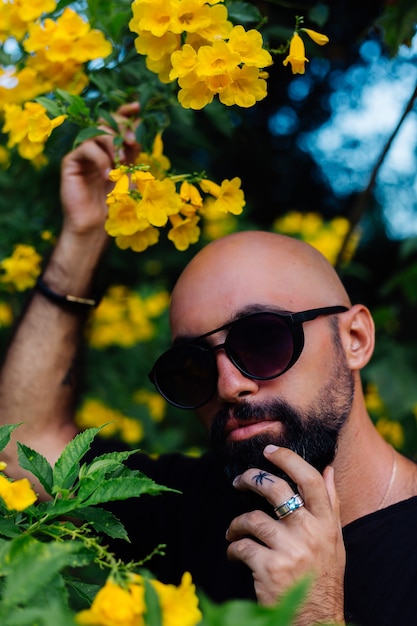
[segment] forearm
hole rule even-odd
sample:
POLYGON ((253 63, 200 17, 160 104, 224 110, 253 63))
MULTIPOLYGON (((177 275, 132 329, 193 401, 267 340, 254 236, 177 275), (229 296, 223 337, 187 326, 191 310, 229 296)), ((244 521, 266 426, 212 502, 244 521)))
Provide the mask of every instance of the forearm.
MULTIPOLYGON (((11 343, 0 374, 0 423, 23 423, 14 433, 14 439, 20 441, 42 453, 51 463, 55 462, 63 448, 77 432, 72 420, 76 386, 76 362, 79 355, 80 343, 88 311, 78 307, 62 307, 52 302, 39 292, 35 290, 11 343)), ((43 274, 44 283, 54 292, 88 298, 92 293, 95 270, 106 244, 106 239, 101 231, 86 235, 77 235, 64 231, 43 274)), ((10 443, 4 454, 4 459, 8 465, 7 472, 14 477, 21 475, 16 458, 16 446, 10 443)))

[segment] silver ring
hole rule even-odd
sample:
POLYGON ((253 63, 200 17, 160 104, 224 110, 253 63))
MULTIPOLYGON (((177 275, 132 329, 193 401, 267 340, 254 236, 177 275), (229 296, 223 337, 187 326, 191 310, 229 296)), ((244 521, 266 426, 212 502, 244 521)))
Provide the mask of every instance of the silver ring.
POLYGON ((304 502, 299 494, 295 494, 295 495, 285 502, 278 506, 274 508, 274 512, 276 513, 279 520, 284 518, 292 513, 299 508, 304 507, 304 502))

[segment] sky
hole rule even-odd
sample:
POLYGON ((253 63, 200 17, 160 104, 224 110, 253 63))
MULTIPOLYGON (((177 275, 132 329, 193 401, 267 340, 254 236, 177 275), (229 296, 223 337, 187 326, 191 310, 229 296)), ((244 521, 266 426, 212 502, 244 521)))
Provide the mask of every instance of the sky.
MULTIPOLYGON (((336 196, 343 197, 354 192, 359 192, 366 187, 373 168, 382 150, 401 117, 407 102, 414 91, 417 81, 417 35, 410 48, 402 46, 396 59, 388 59, 381 54, 380 44, 372 39, 363 43, 360 53, 364 64, 352 66, 347 72, 334 71, 331 79, 335 90, 330 99, 332 114, 328 122, 315 131, 299 135, 300 147, 311 155, 320 168, 324 177, 336 196)), ((382 207, 389 236, 397 240, 417 234, 417 105, 413 111, 409 113, 386 158, 377 178, 375 192, 378 201, 382 207)), ((291 115, 287 111, 287 124, 291 125, 291 115)))

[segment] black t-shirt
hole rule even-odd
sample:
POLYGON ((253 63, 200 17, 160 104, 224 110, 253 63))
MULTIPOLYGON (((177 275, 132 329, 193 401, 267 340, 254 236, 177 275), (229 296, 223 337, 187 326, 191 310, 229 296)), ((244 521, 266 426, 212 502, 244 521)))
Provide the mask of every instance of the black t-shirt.
POLYGON ((345 581, 345 602, 347 618, 353 623, 363 626, 413 626, 417 624, 417 497, 413 497, 356 520, 345 527, 343 531, 347 555, 347 563, 345 581))
MULTIPOLYGON (((216 603, 239 598, 255 599, 251 572, 244 564, 227 561, 225 533, 232 519, 238 515, 255 508, 263 508, 265 501, 251 492, 239 492, 229 485, 211 453, 198 459, 177 454, 163 455, 157 461, 139 453, 130 458, 127 464, 141 471, 160 484, 180 490, 182 494, 166 493, 156 496, 143 496, 126 501, 112 503, 110 508, 124 524, 132 543, 117 541, 109 546, 124 560, 141 560, 159 544, 166 544, 165 556, 155 556, 149 564, 149 568, 161 581, 178 584, 184 571, 191 572, 195 584, 216 603)), ((345 598, 346 616, 349 623, 362 626, 409 626, 417 624, 417 496, 357 520, 343 528, 347 554, 347 564, 345 580, 345 598)), ((89 454, 89 458, 105 451, 106 444, 96 442, 89 454)), ((268 505, 263 509, 272 514, 272 508, 268 505)))

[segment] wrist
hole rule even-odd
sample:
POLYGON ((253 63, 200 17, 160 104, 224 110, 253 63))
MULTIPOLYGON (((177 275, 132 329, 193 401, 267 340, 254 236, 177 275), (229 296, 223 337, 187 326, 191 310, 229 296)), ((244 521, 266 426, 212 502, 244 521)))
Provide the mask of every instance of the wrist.
POLYGON ((90 298, 93 288, 94 279, 99 265, 109 242, 106 232, 104 238, 102 231, 98 236, 90 235, 80 235, 63 231, 44 270, 42 278, 47 287, 59 294, 72 294, 81 298, 90 298))
POLYGON ((72 294, 60 293, 53 290, 46 284, 41 274, 37 279, 35 288, 47 299, 56 305, 66 310, 74 312, 85 312, 97 307, 100 301, 100 298, 95 296, 88 298, 77 296, 72 294))

